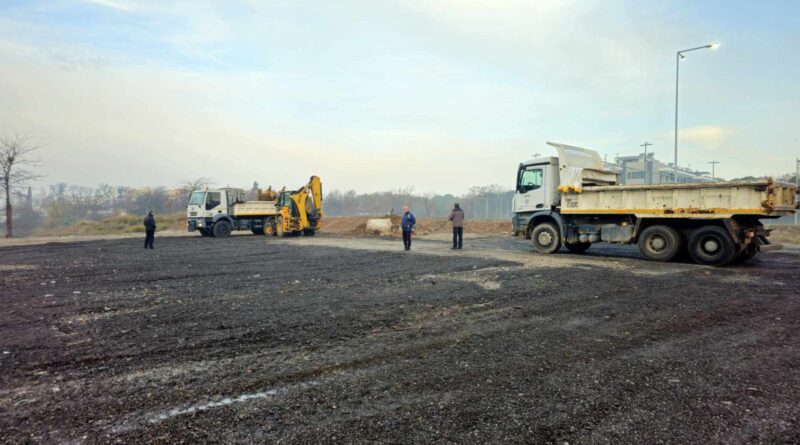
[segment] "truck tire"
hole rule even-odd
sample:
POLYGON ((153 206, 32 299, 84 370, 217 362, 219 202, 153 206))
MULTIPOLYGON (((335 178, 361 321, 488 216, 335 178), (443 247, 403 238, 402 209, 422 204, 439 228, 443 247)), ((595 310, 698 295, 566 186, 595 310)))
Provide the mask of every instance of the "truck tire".
POLYGON ((214 237, 223 238, 228 236, 231 234, 232 228, 231 224, 226 221, 219 221, 214 224, 212 229, 214 237))
POLYGON ((564 245, 570 252, 575 253, 583 253, 591 246, 590 242, 580 242, 576 243, 564 243, 564 245))
POLYGON ((692 232, 689 238, 688 246, 689 254, 696 263, 705 265, 716 266, 721 266, 727 264, 735 258, 736 254, 736 247, 734 241, 726 230, 720 227, 714 226, 704 226, 692 232))
POLYGON ((260 228, 251 228, 251 232, 255 235, 263 235, 264 233, 264 228, 262 227, 258 227, 260 228))
POLYGON ((531 234, 531 240, 536 251, 540 253, 551 254, 557 251, 561 245, 561 237, 557 225, 550 223, 542 223, 535 226, 531 234))
POLYGON ((643 230, 639 237, 638 244, 639 250, 648 260, 664 262, 672 260, 679 252, 682 246, 682 240, 680 234, 674 229, 668 226, 662 225, 654 225, 643 230))
POLYGON ((315 230, 311 229, 304 229, 303 232, 303 236, 311 237, 315 235, 315 230))

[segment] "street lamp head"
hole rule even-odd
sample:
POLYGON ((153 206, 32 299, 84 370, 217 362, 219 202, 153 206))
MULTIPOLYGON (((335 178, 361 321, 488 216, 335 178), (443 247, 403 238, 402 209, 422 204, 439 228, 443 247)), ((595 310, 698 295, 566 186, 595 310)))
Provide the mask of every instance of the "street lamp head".
POLYGON ((711 43, 713 44, 709 44, 707 47, 711 49, 715 49, 719 47, 721 45, 718 43, 711 43))
POLYGON ((680 59, 684 59, 687 57, 682 54, 684 53, 679 52, 678 54, 680 58, 680 59))

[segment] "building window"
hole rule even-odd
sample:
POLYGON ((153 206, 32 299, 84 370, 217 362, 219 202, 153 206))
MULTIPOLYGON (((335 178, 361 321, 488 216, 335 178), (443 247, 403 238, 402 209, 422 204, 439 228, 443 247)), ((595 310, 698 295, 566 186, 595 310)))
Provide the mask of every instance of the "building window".
POLYGON ((627 178, 630 179, 644 179, 645 177, 645 173, 643 172, 628 172, 627 174, 627 178))

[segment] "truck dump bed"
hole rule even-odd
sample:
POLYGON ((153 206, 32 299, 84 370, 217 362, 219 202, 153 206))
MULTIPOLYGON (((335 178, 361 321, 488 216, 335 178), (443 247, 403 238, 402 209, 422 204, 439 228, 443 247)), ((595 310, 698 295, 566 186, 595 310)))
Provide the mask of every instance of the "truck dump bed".
POLYGON ((276 201, 246 201, 244 202, 236 203, 233 208, 233 216, 239 217, 268 216, 275 216, 278 212, 276 205, 276 201))
POLYGON ((719 218, 730 217, 734 215, 751 215, 761 218, 774 218, 794 214, 797 205, 796 196, 797 190, 793 184, 784 183, 770 179, 743 181, 730 181, 682 184, 586 186, 579 192, 562 192, 561 213, 570 214, 631 214, 640 217, 719 218))

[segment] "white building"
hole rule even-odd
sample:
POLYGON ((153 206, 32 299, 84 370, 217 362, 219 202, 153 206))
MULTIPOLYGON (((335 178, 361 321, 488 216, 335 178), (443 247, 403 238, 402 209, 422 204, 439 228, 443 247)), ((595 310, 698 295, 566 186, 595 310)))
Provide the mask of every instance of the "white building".
MULTIPOLYGON (((669 183, 674 183, 675 173, 672 163, 664 163, 655 159, 653 153, 648 153, 646 160, 644 153, 633 156, 617 156, 614 163, 606 162, 605 169, 618 173, 620 184, 631 185, 669 183)), ((678 166, 677 182, 681 183, 698 182, 711 182, 710 172, 696 171, 678 166)))

